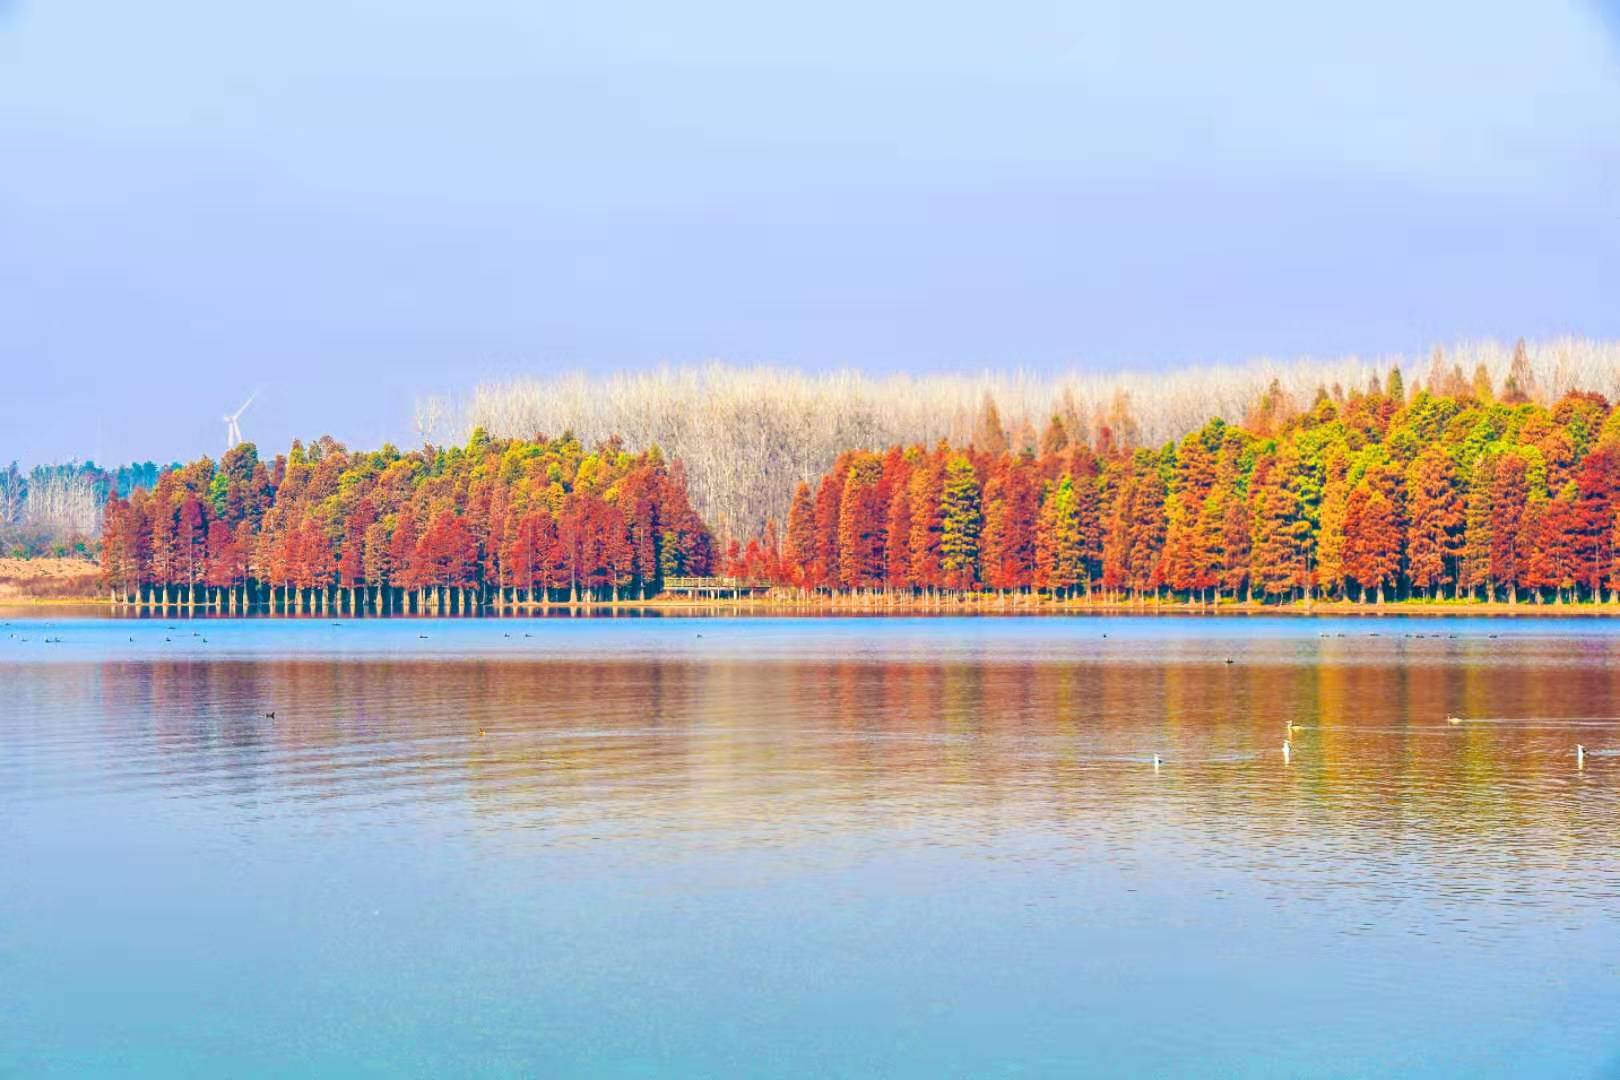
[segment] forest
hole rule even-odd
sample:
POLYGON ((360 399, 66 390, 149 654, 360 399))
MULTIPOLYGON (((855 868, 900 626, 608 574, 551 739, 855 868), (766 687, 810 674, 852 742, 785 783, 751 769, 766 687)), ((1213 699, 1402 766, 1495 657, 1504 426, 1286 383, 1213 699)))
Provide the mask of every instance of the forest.
POLYGON ((657 595, 667 578, 718 574, 772 589, 778 601, 877 595, 900 601, 955 596, 1093 603, 1451 600, 1560 603, 1620 601, 1620 414, 1601 393, 1571 389, 1550 404, 1534 400, 1529 370, 1512 371, 1499 389, 1482 366, 1469 376, 1458 366, 1409 391, 1399 367, 1361 387, 1324 386, 1303 406, 1275 381, 1236 424, 1217 417, 1157 447, 1134 445, 1135 434, 1053 413, 1032 445, 1010 432, 993 397, 985 395, 966 441, 846 448, 817 480, 795 485, 784 521, 716 540, 692 504, 684 468, 654 448, 633 454, 613 437, 588 450, 575 436, 496 439, 477 428, 464 446, 352 453, 328 436, 264 463, 251 443, 162 473, 152 487, 108 494, 101 540, 102 576, 112 598, 243 608, 267 603, 283 610, 478 611, 495 604, 640 601, 657 595))
MULTIPOLYGON (((1620 602, 1620 569, 1615 563, 1620 495, 1620 413, 1605 394, 1574 383, 1581 373, 1607 387, 1616 370, 1608 346, 1527 347, 1523 342, 1502 357, 1490 352, 1471 367, 1439 350, 1410 387, 1399 365, 1298 393, 1300 374, 1274 378, 1248 400, 1154 443, 1147 433, 1176 429, 1163 412, 1146 413, 1116 387, 1108 405, 1079 406, 1070 394, 1012 400, 1050 410, 1039 426, 984 387, 970 416, 959 402, 927 439, 877 441, 833 416, 818 429, 809 415, 774 454, 799 461, 789 482, 759 456, 740 455, 718 486, 694 483, 687 462, 648 440, 657 423, 644 423, 637 436, 493 436, 480 426, 456 444, 354 453, 328 436, 262 461, 252 443, 180 466, 53 466, 0 472, 0 525, 40 546, 98 552, 105 595, 114 600, 289 610, 473 611, 497 604, 636 602, 658 595, 668 579, 724 575, 789 603, 877 596, 896 604, 954 596, 1065 604, 1489 601, 1504 603, 1620 602), (758 498, 759 474, 784 483, 782 492, 758 498)), ((841 415, 871 415, 871 383, 843 384, 859 402, 841 415)), ((919 423, 927 394, 892 413, 919 423)), ((810 397, 827 402, 837 382, 822 380, 810 397)), ((781 388, 761 382, 749 391, 764 400, 781 388)), ((705 454, 731 437, 713 432, 705 454)))
POLYGON ((1118 448, 1160 447, 1215 419, 1246 426, 1258 400, 1271 400, 1287 412, 1307 409, 1320 389, 1364 387, 1399 367, 1414 387, 1449 395, 1482 381, 1507 393, 1510 385, 1538 404, 1550 406, 1570 390, 1592 391, 1620 401, 1620 342, 1567 338, 1535 342, 1463 342, 1418 355, 1274 360, 1262 357, 1235 364, 1183 364, 1159 370, 1111 370, 1095 362, 1073 371, 885 374, 854 370, 807 371, 719 363, 611 373, 560 373, 479 385, 464 399, 433 397, 419 401, 414 424, 422 441, 461 443, 478 426, 498 437, 527 437, 536 432, 572 431, 589 444, 617 436, 632 452, 656 447, 685 464, 693 506, 718 535, 757 535, 769 519, 783 525, 798 483, 815 483, 847 449, 940 443, 965 446, 973 439, 986 396, 996 404, 1011 448, 1035 450, 1051 416, 1059 415, 1071 439, 1094 443, 1105 426, 1118 448))
POLYGON ((758 536, 727 543, 721 565, 730 574, 767 579, 803 593, 993 594, 1116 603, 1173 598, 1180 602, 1329 600, 1381 603, 1402 598, 1529 602, 1620 601, 1620 568, 1615 559, 1620 498, 1620 414, 1598 393, 1571 390, 1549 407, 1533 402, 1523 383, 1511 376, 1498 396, 1483 369, 1471 380, 1460 371, 1410 394, 1397 367, 1381 382, 1357 389, 1321 388, 1307 408, 1297 408, 1277 384, 1253 405, 1241 426, 1216 419, 1157 448, 1129 447, 1103 422, 1089 441, 1055 414, 1033 447, 1012 448, 993 399, 986 398, 969 442, 847 450, 817 482, 798 484, 782 531, 769 522, 758 536))
POLYGON ((163 473, 152 488, 109 497, 101 529, 102 578, 114 601, 202 605, 235 612, 264 607, 282 611, 472 612, 493 603, 641 599, 656 593, 665 577, 709 573, 714 542, 688 502, 680 466, 667 464, 656 450, 632 455, 610 440, 588 451, 577 439, 494 440, 478 430, 463 447, 352 453, 328 436, 264 463, 251 443, 238 444, 216 463, 206 457, 163 473))

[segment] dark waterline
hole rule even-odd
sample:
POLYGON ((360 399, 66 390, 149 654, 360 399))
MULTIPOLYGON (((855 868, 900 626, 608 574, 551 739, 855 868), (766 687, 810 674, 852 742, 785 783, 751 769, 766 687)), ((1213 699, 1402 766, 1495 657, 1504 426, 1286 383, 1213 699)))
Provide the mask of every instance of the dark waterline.
POLYGON ((203 620, 32 619, 0 629, 0 987, 0 1073, 511 1072, 550 1075, 1070 1075, 1439 1076, 1612 1075, 1620 1059, 1620 805, 1620 632, 1592 619, 1106 618, 203 620))

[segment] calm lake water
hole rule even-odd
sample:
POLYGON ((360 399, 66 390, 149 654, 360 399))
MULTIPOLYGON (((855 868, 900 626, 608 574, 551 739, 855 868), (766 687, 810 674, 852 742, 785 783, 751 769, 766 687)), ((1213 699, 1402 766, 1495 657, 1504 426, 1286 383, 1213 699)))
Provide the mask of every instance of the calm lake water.
POLYGON ((435 621, 18 620, 0 633, 0 1074, 747 1076, 1620 1076, 1620 623, 1581 619, 1105 618, 621 619, 435 621))

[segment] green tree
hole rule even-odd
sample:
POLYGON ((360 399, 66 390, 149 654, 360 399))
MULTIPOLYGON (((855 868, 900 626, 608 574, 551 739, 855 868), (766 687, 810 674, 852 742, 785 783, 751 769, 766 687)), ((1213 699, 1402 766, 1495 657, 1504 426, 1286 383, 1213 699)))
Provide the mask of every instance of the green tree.
POLYGON ((964 455, 952 455, 947 462, 941 496, 942 522, 940 565, 948 587, 962 589, 972 588, 977 580, 980 546, 979 542, 983 524, 979 482, 972 463, 964 455))
POLYGON ((1084 576, 1084 552, 1073 478, 1066 471, 1053 486, 1041 508, 1037 522, 1036 545, 1037 584, 1056 595, 1073 588, 1084 576))

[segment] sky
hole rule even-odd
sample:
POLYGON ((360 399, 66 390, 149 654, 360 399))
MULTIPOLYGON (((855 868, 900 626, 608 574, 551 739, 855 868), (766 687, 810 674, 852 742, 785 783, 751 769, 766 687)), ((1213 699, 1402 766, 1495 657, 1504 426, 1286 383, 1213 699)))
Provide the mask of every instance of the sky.
POLYGON ((329 432, 356 448, 409 438, 413 399, 511 375, 710 361, 917 371, 1147 369, 1266 356, 1377 354, 1478 337, 1620 336, 1620 1, 1371 0, 1351 6, 1255 0, 1134 4, 828 0, 814 5, 520 0, 292 0, 251 6, 206 0, 0 0, 0 459, 178 459, 223 450, 223 415, 263 388, 241 422, 245 436, 271 448, 329 432))

